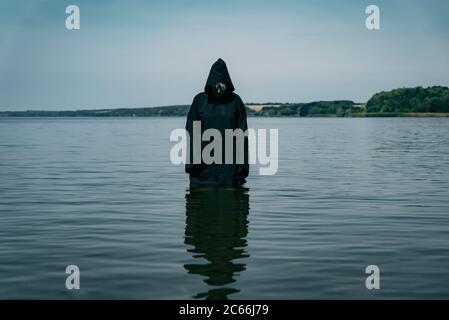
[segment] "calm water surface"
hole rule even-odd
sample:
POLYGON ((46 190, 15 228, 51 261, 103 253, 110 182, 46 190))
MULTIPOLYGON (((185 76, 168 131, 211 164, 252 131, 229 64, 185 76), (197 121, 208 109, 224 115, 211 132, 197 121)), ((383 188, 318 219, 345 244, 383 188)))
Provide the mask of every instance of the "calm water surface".
POLYGON ((164 299, 173 298, 286 299, 333 298, 449 298, 449 119, 436 118, 360 119, 248 119, 252 128, 279 128, 279 172, 274 176, 259 176, 257 168, 253 166, 245 189, 190 189, 182 167, 174 166, 169 162, 170 130, 185 126, 182 118, 121 119, 99 118, 58 119, 54 118, 0 119, 0 298, 120 298, 164 299), (81 273, 81 291, 65 290, 65 267, 71 264, 79 266, 81 273), (379 266, 381 273, 381 290, 370 291, 365 288, 365 267, 372 264, 379 266))

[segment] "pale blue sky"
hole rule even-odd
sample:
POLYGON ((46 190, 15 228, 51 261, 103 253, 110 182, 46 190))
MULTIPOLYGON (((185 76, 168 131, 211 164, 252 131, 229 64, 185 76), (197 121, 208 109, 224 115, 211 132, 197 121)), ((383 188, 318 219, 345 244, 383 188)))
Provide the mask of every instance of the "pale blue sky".
POLYGON ((301 102, 318 100, 349 99, 364 102, 378 91, 407 86, 449 85, 449 0, 376 0, 252 1, 245 0, 207 1, 183 0, 176 1, 60 0, 0 0, 0 110, 109 108, 118 107, 138 107, 177 104, 189 104, 195 94, 202 90, 211 64, 220 56, 226 61, 237 90, 245 102, 301 102), (381 10, 381 31, 370 31, 365 28, 365 7, 370 4, 377 4, 381 10), (81 30, 69 31, 65 29, 65 7, 71 4, 79 5, 81 12, 81 30))

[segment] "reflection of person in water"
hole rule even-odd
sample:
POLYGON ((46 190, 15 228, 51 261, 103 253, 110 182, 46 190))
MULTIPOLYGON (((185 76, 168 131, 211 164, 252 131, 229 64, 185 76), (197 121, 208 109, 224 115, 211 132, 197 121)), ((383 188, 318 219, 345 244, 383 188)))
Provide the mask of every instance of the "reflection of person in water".
POLYGON ((247 245, 246 241, 249 209, 249 200, 248 189, 242 187, 232 188, 208 187, 204 186, 200 187, 191 186, 190 190, 186 194, 186 215, 185 244, 191 245, 187 252, 191 252, 194 259, 198 259, 196 263, 186 264, 184 266, 188 273, 201 275, 205 277, 204 282, 211 287, 207 292, 198 294, 193 298, 220 299, 226 299, 228 295, 240 290, 227 286, 235 281, 234 277, 246 268, 242 260, 233 261, 250 256, 244 251, 247 245))
MULTIPOLYGON (((192 149, 194 136, 194 121, 200 121, 201 125, 201 136, 206 129, 215 129, 219 131, 222 137, 225 137, 225 130, 230 129, 234 130, 241 129, 244 133, 247 129, 247 119, 245 106, 241 99, 236 93, 225 63, 222 59, 218 59, 212 66, 205 87, 205 91, 196 95, 190 108, 187 118, 186 129, 190 136, 190 145, 192 149)), ((244 161, 236 161, 236 143, 235 139, 232 147, 234 151, 233 155, 234 159, 232 163, 225 163, 225 152, 222 152, 222 159, 221 163, 206 164, 202 161, 194 164, 193 150, 190 150, 190 160, 185 169, 186 173, 189 173, 191 183, 196 184, 223 185, 242 185, 246 182, 245 178, 249 175, 248 152, 248 140, 246 136, 243 143, 244 147, 243 154, 238 148, 239 154, 243 155, 244 161)), ((201 146, 201 152, 202 152, 206 143, 201 146)), ((221 143, 224 144, 224 138, 221 143)))

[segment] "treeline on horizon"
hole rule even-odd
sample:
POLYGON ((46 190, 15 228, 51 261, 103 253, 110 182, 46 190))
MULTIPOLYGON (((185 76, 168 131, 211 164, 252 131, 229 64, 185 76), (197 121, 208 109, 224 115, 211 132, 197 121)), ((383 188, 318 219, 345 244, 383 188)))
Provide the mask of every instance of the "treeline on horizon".
POLYGON ((449 88, 441 86, 435 86, 426 88, 421 87, 411 88, 401 88, 386 92, 381 92, 374 95, 366 104, 366 112, 369 113, 437 113, 449 113, 449 88))
MULTIPOLYGON (((389 116, 426 115, 438 114, 449 115, 449 87, 434 86, 426 88, 421 87, 411 88, 403 88, 377 93, 365 104, 357 104, 350 100, 328 101, 321 101, 306 103, 263 104, 263 108, 259 111, 247 108, 248 116, 263 117, 352 117, 389 116)), ((23 117, 37 117, 41 116, 48 117, 167 117, 186 116, 190 106, 186 105, 138 108, 99 109, 93 110, 59 111, 8 111, 0 112, 0 116, 23 117)))

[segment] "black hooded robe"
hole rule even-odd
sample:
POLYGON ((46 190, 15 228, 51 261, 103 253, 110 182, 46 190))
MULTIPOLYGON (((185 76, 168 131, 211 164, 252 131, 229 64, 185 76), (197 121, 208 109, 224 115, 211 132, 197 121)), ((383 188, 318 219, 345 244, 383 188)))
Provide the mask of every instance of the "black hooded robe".
MULTIPOLYGON (((190 137, 190 162, 186 164, 185 171, 190 175, 190 184, 223 185, 232 185, 239 186, 244 184, 249 173, 248 154, 248 140, 245 135, 244 148, 244 164, 237 164, 236 160, 236 144, 234 139, 233 145, 234 147, 234 160, 233 164, 225 164, 225 129, 242 129, 245 133, 247 129, 247 119, 245 105, 239 96, 234 93, 234 88, 225 63, 222 59, 218 59, 212 66, 205 87, 205 91, 196 95, 190 108, 187 118, 186 129, 189 133, 190 137), (218 164, 214 163, 206 165, 202 160, 200 164, 193 164, 193 121, 201 121, 201 136, 205 130, 212 128, 220 131, 222 138, 222 163, 218 164), (225 83, 227 89, 224 95, 220 97, 216 97, 212 92, 212 87, 219 82, 225 83)), ((201 153, 206 145, 211 142, 202 142, 201 149, 201 153)))

